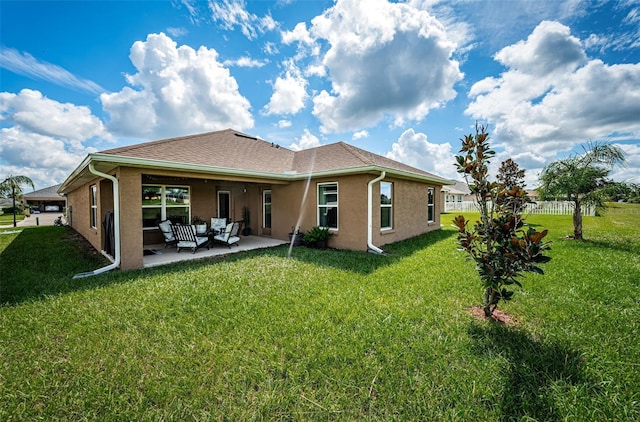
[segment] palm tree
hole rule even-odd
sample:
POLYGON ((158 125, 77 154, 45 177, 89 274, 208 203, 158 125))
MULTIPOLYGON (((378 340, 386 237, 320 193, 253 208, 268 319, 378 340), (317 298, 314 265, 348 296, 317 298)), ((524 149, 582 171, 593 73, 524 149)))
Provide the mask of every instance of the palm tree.
POLYGON ((16 201, 17 197, 21 196, 23 192, 22 187, 24 185, 32 186, 30 187, 35 190, 33 181, 27 176, 15 176, 9 175, 5 180, 0 183, 0 196, 5 197, 9 197, 13 199, 13 226, 16 227, 17 226, 16 219, 16 201))
POLYGON ((552 198, 560 198, 573 202, 574 208, 573 217, 574 239, 583 240, 582 227, 582 217, 581 204, 591 204, 601 208, 605 206, 599 191, 610 182, 607 177, 615 165, 625 165, 625 153, 619 147, 609 144, 595 143, 584 149, 583 155, 575 155, 568 158, 553 162, 544 168, 539 178, 541 185, 539 190, 543 199, 552 198))

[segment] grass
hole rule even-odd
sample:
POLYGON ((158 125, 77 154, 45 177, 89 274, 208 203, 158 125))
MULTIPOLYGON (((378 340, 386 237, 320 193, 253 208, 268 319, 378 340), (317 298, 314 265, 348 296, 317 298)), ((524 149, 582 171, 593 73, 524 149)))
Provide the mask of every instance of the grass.
MULTIPOLYGON (((6 225, 13 224, 13 218, 14 218, 13 214, 0 214, 0 226, 2 225, 6 225)), ((21 214, 16 214, 16 222, 21 221, 25 218, 25 215, 21 214)))
POLYGON ((550 229, 553 259, 545 268, 546 276, 527 276, 511 303, 500 307, 518 318, 521 323, 513 328, 473 319, 468 308, 481 301, 480 283, 470 263, 455 248, 455 231, 446 224, 453 216, 443 214, 444 230, 385 247, 388 257, 356 252, 295 248, 290 259, 285 248, 236 254, 229 257, 128 272, 115 272, 73 281, 71 275, 104 265, 99 254, 86 254, 73 233, 62 227, 36 227, 0 236, 0 420, 157 420, 161 419, 272 420, 640 420, 640 223, 637 212, 609 212, 603 217, 584 218, 585 243, 564 239, 572 231, 571 217, 532 216, 528 222, 550 229))

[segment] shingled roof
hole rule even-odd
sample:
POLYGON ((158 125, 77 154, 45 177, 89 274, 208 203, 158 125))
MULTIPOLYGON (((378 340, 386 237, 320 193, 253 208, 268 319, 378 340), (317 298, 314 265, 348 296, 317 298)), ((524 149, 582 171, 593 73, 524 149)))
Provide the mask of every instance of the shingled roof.
POLYGON ((295 152, 279 146, 231 129, 220 131, 167 139, 149 142, 103 151, 104 154, 198 165, 272 173, 283 173, 291 170, 295 152))
POLYGON ((438 179, 436 175, 401 163, 342 142, 335 143, 295 152, 280 146, 231 129, 220 131, 155 141, 102 151, 102 154, 175 162, 266 173, 287 174, 307 174, 311 172, 323 172, 375 166, 438 179))
POLYGON ((31 192, 25 193, 23 195, 24 200, 34 200, 32 201, 41 200, 58 200, 64 199, 57 191, 61 185, 59 184, 31 192))
POLYGON ((311 173, 315 175, 329 175, 385 172, 400 177, 428 181, 439 184, 451 184, 448 180, 433 174, 401 163, 342 142, 317 147, 300 151, 294 151, 270 142, 262 140, 232 129, 154 141, 106 150, 89 155, 62 185, 59 192, 67 192, 84 180, 91 177, 86 168, 92 163, 106 171, 118 166, 127 166, 181 170, 211 174, 240 175, 244 178, 251 177, 284 182, 306 177, 311 173))

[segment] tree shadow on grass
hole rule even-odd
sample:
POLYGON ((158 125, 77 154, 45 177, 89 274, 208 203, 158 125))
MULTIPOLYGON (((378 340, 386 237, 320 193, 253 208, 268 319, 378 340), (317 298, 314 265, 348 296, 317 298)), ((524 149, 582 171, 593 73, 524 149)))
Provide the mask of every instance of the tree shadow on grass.
POLYGON ((564 417, 557 408, 554 393, 554 385, 560 384, 575 385, 586 383, 583 360, 580 352, 554 343, 548 343, 532 338, 530 334, 518 328, 506 326, 498 323, 488 323, 484 324, 472 323, 468 331, 473 343, 474 350, 492 359, 497 355, 503 357, 507 362, 504 369, 504 386, 500 399, 499 407, 503 422, 527 418, 538 420, 560 420, 564 417))

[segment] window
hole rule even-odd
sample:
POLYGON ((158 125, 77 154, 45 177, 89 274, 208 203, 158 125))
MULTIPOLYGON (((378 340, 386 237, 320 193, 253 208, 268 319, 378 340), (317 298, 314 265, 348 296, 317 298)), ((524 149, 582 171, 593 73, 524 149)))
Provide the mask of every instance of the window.
POLYGON ((338 228, 338 183, 320 183, 318 186, 318 212, 317 225, 321 227, 326 227, 336 229, 338 228))
POLYGON ((271 190, 264 190, 263 193, 263 228, 271 228, 271 217, 272 219, 271 210, 271 190))
POLYGON ((95 229, 97 229, 98 216, 97 213, 97 185, 91 185, 90 188, 90 226, 95 229))
POLYGON ((190 196, 189 187, 185 186, 151 185, 142 185, 142 202, 143 228, 155 228, 159 222, 168 219, 175 223, 187 224, 190 220, 190 196))
POLYGON ((434 222, 435 216, 435 207, 434 188, 428 188, 428 222, 434 222))
POLYGON ((380 198, 381 216, 380 225, 381 229, 392 229, 392 219, 393 215, 392 210, 392 198, 393 184, 389 182, 380 182, 380 198))

